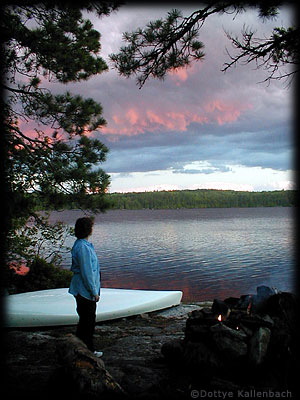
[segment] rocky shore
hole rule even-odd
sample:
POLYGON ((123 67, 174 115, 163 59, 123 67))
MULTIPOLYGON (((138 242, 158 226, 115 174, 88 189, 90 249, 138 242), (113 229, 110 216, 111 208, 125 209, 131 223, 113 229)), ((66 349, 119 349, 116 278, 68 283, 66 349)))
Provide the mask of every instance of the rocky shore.
MULTIPOLYGON (((104 352, 102 359, 106 369, 127 393, 129 398, 135 399, 182 398, 186 394, 190 398, 190 389, 184 379, 178 381, 178 376, 172 375, 172 371, 166 364, 161 352, 162 345, 170 341, 184 338, 185 323, 189 313, 202 307, 211 307, 211 301, 192 304, 183 304, 169 309, 97 324, 94 337, 96 348, 104 352)), ((54 327, 42 329, 10 329, 5 331, 6 349, 6 361, 5 392, 9 394, 9 398, 18 398, 26 396, 32 399, 56 398, 55 396, 67 397, 74 399, 71 382, 67 382, 62 370, 62 363, 59 357, 57 349, 59 342, 68 335, 75 333, 75 326, 68 327, 54 327)))
POLYGON ((10 329, 6 331, 6 374, 1 374, 4 384, 3 391, 12 399, 27 396, 31 399, 52 399, 56 397, 77 400, 171 399, 182 400, 194 398, 219 398, 221 392, 230 398, 239 399, 244 397, 259 398, 297 398, 298 384, 295 373, 299 371, 299 363, 296 354, 298 347, 297 317, 298 313, 297 298, 293 293, 279 292, 265 286, 259 286, 256 295, 243 295, 239 298, 229 297, 223 301, 216 299, 212 302, 184 304, 164 310, 97 324, 94 337, 96 349, 103 351, 104 355, 100 360, 74 335, 75 326, 38 329, 10 329))

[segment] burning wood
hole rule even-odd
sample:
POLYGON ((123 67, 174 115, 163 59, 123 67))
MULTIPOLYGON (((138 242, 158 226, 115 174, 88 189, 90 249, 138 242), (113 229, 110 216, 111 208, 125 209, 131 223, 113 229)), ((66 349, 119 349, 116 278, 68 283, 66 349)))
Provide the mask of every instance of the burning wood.
POLYGON ((192 374, 196 371, 208 371, 206 377, 213 376, 211 384, 215 385, 215 379, 228 380, 230 386, 244 384, 251 386, 265 384, 265 380, 270 385, 278 385, 286 388, 291 382, 287 371, 292 371, 295 361, 291 353, 297 343, 296 338, 297 304, 295 295, 287 292, 273 293, 273 289, 260 286, 257 290, 258 295, 243 295, 238 298, 228 298, 223 301, 214 300, 211 309, 205 308, 191 312, 186 322, 185 337, 170 344, 165 344, 162 349, 163 354, 173 367, 174 361, 179 359, 182 366, 192 374))
POLYGON ((225 302, 221 301, 222 300, 215 299, 212 306, 212 311, 218 321, 225 321, 229 316, 231 311, 229 307, 225 302))
POLYGON ((252 305, 252 297, 250 294, 249 298, 249 302, 247 308, 247 314, 250 315, 251 315, 252 305))

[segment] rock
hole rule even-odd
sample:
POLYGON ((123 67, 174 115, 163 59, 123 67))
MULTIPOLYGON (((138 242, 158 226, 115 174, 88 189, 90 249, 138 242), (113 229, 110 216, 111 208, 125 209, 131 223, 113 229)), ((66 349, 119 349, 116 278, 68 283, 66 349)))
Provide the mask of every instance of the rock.
POLYGON ((224 324, 220 323, 218 323, 210 327, 210 331, 214 333, 214 334, 218 334, 228 336, 242 341, 246 339, 247 337, 247 335, 243 332, 239 330, 233 329, 224 324))
POLYGON ((126 393, 123 389, 115 380, 105 368, 104 362, 93 354, 82 341, 72 334, 71 333, 58 341, 57 347, 64 373, 70 383, 70 392, 81 393, 91 399, 102 397, 109 398, 124 395, 126 393))
POLYGON ((168 342, 167 342, 162 345, 161 352, 165 358, 169 363, 176 362, 181 362, 183 359, 183 352, 184 348, 183 341, 179 339, 168 342))
POLYGON ((42 343, 47 342, 50 340, 54 340, 55 338, 49 335, 42 332, 34 332, 28 335, 28 339, 33 341, 36 342, 42 343))
POLYGON ((122 383, 127 389, 130 394, 130 399, 136 396, 142 396, 152 391, 154 386, 158 386, 160 381, 161 377, 160 371, 155 371, 155 369, 150 366, 146 366, 131 364, 124 367, 124 375, 122 379, 122 383))
MULTIPOLYGON (((291 351, 293 343, 298 343, 298 336, 293 339, 292 318, 296 320, 292 297, 283 294, 269 297, 260 315, 247 315, 245 311, 232 309, 229 319, 219 324, 211 311, 212 302, 192 304, 185 304, 166 310, 148 313, 149 318, 135 317, 97 323, 94 338, 96 348, 104 352, 103 358, 98 361, 103 374, 108 372, 113 379, 128 395, 126 399, 145 400, 161 399, 165 398, 184 399, 190 398, 192 385, 197 385, 201 389, 207 385, 213 389, 225 389, 233 391, 241 389, 241 381, 250 386, 265 385, 265 378, 270 379, 270 386, 288 388, 292 378, 287 377, 291 368, 291 351), (268 346, 258 351, 256 342, 262 344, 268 337, 268 328, 271 332, 268 346), (223 345, 218 344, 218 336, 221 332, 225 341, 223 345), (245 356, 241 356, 244 352, 248 344, 248 351, 245 356), (227 350, 234 345, 233 353, 227 350), (251 353, 252 361, 247 360, 251 353), (253 371, 258 371, 254 378, 253 371), (168 358, 173 361, 165 363, 168 358)), ((52 400, 59 396, 74 399, 94 399, 93 389, 100 383, 95 379, 95 386, 87 384, 87 390, 91 395, 87 397, 83 388, 79 389, 71 373, 72 367, 59 356, 55 345, 64 347, 64 339, 69 339, 67 335, 75 332, 75 326, 53 328, 14 330, 7 330, 7 367, 8 377, 4 391, 12 398, 28 397, 34 399, 40 398, 52 400)), ((89 374, 93 370, 95 361, 77 354, 81 361, 75 365, 79 375, 89 374)), ((97 398, 106 399, 113 398, 113 392, 104 392, 97 398)), ((91 353, 86 350, 91 358, 91 353)))
POLYGON ((250 343, 249 354, 249 361, 256 365, 261 365, 264 360, 266 356, 271 335, 271 332, 269 328, 264 327, 260 327, 256 332, 251 339, 250 343))
POLYGON ((247 335, 243 332, 232 329, 223 324, 217 324, 209 328, 213 334, 213 340, 218 349, 226 354, 230 357, 234 359, 241 357, 246 355, 248 349, 246 341, 247 335))
POLYGON ((220 359, 217 355, 212 347, 202 342, 197 343, 189 342, 184 345, 183 357, 184 361, 183 362, 185 368, 190 371, 197 370, 200 368, 206 369, 204 370, 208 371, 212 369, 222 368, 223 364, 220 359))
POLYGON ((155 312, 156 314, 157 315, 163 318, 166 318, 185 319, 188 315, 190 313, 201 308, 202 307, 198 305, 183 304, 173 307, 160 311, 155 312))
POLYGON ((277 291, 273 288, 267 287, 269 286, 262 285, 257 287, 257 293, 258 301, 261 302, 267 299, 273 295, 277 293, 277 291))
POLYGON ((298 312, 298 307, 299 305, 296 297, 293 293, 283 292, 274 295, 270 297, 261 305, 259 309, 260 313, 267 314, 271 317, 277 317, 282 319, 287 325, 291 333, 295 334, 297 330, 298 312))
POLYGON ((198 342, 206 339, 209 331, 209 327, 216 324, 216 319, 213 313, 207 308, 202 309, 193 311, 189 315, 189 317, 186 322, 185 333, 185 338, 187 341, 198 342))
POLYGON ((206 317, 212 315, 211 309, 206 307, 200 309, 192 311, 189 315, 188 321, 195 320, 197 321, 201 320, 206 317))
POLYGON ((269 315, 265 315, 263 316, 262 317, 262 318, 266 326, 266 327, 271 328, 274 326, 274 321, 269 315))

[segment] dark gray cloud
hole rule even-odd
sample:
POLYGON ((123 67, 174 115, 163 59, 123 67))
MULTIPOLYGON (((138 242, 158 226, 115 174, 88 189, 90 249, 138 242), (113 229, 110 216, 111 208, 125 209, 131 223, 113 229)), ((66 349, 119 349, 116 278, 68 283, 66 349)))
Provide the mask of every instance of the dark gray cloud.
POLYGON ((230 127, 225 127, 221 134, 218 127, 196 132, 192 130, 185 132, 164 133, 156 134, 146 133, 142 135, 131 137, 122 136, 118 141, 109 143, 105 135, 101 138, 111 149, 106 166, 107 172, 132 172, 162 170, 171 168, 175 170, 182 169, 186 164, 197 161, 207 161, 214 164, 217 170, 220 171, 221 162, 226 173, 228 164, 250 166, 257 166, 282 170, 292 169, 292 154, 291 131, 284 126, 271 126, 269 130, 243 131, 231 132, 230 127))

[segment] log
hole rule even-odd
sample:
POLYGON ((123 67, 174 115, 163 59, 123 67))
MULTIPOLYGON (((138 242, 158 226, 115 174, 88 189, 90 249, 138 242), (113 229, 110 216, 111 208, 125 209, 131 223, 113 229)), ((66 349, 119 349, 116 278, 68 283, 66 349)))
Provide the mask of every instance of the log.
POLYGON ((80 339, 72 334, 67 334, 57 342, 57 348, 59 359, 63 372, 70 387, 70 392, 75 393, 80 398, 97 399, 101 398, 114 399, 126 398, 126 393, 123 389, 110 374, 106 369, 103 360, 95 356, 80 339))

